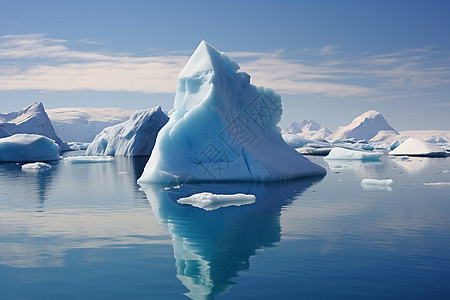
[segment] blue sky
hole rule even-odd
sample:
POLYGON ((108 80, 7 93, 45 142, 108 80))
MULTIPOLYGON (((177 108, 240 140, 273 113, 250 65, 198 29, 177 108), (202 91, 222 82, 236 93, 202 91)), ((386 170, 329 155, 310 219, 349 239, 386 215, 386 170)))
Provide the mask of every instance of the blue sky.
POLYGON ((282 95, 284 112, 280 127, 286 127, 291 122, 311 118, 334 130, 369 109, 376 109, 398 130, 421 129, 450 129, 450 1, 181 1, 42 1, 0 0, 0 112, 15 111, 35 101, 42 101, 47 108, 66 107, 118 107, 132 109, 145 109, 161 104, 166 111, 172 107, 177 75, 200 41, 205 40, 234 58, 251 77, 254 84, 269 86, 282 95))

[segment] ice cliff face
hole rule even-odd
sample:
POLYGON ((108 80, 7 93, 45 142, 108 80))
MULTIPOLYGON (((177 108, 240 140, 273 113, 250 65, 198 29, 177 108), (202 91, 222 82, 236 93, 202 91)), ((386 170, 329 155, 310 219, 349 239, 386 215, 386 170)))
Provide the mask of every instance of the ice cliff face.
POLYGON ((282 180, 308 176, 325 174, 325 170, 302 156, 284 142, 277 126, 282 113, 280 96, 268 88, 254 86, 250 84, 250 77, 247 73, 239 72, 239 65, 226 55, 203 41, 198 47, 179 76, 173 111, 169 121, 159 134, 152 154, 139 181, 140 182, 168 182, 172 180, 231 181, 229 180, 258 181, 282 180))
POLYGON ((55 141, 59 146, 62 151, 70 150, 68 145, 61 140, 56 134, 54 129, 48 116, 44 109, 44 107, 41 102, 37 102, 17 112, 15 112, 0 114, 0 137, 3 137, 20 133, 27 134, 35 134, 45 136, 55 141))
POLYGON ((285 133, 295 134, 307 139, 317 140, 318 139, 324 139, 332 134, 331 130, 324 126, 318 123, 313 120, 309 120, 305 119, 301 123, 293 122, 290 127, 285 129, 285 133))
POLYGON ((161 128, 167 123, 168 119, 167 115, 162 111, 160 106, 155 108, 136 112, 126 121, 117 125, 105 128, 101 133, 96 136, 94 140, 89 146, 86 153, 88 155, 112 155, 135 156, 149 156, 154 146, 157 135, 161 128))
POLYGON ((94 139, 104 128, 112 126, 128 120, 134 111, 115 108, 77 108, 59 108, 47 110, 48 115, 59 137, 68 142, 92 142, 94 139))
POLYGON ((349 125, 341 127, 332 135, 332 138, 340 140, 347 139, 365 140, 369 140, 376 136, 382 130, 391 132, 395 134, 399 134, 394 128, 393 129, 380 113, 374 110, 369 111, 364 113, 358 117, 353 120, 349 125))

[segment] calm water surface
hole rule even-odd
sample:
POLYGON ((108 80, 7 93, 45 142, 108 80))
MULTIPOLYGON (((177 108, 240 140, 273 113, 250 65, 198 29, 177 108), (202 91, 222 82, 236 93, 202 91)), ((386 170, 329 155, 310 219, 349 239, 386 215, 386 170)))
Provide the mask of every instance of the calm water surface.
MULTIPOLYGON (((19 164, 0 164, 0 299, 190 299, 347 299, 450 299, 450 186, 423 185, 432 182, 450 182, 450 158, 413 158, 406 160, 385 157, 377 163, 338 162, 328 163, 320 157, 309 158, 328 169, 325 177, 288 182, 265 184, 190 184, 176 188, 157 185, 140 186, 135 183, 145 164, 145 158, 131 159, 118 156, 113 163, 71 164, 62 161, 54 163, 51 170, 39 172, 22 171, 19 164), (207 212, 197 208, 177 204, 177 198, 204 191, 219 193, 250 193, 256 195, 256 204, 207 212), (365 178, 383 179, 391 177, 394 181, 391 187, 363 188, 360 181, 365 178)), ((81 155, 73 152, 65 155, 81 155)))

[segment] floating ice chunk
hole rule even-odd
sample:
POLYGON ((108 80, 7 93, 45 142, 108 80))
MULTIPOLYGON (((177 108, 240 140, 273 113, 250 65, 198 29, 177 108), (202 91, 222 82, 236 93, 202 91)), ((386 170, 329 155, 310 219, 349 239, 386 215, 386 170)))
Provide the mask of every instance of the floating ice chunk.
POLYGON ((216 194, 206 192, 198 193, 188 197, 178 199, 177 202, 181 204, 187 204, 209 211, 224 207, 233 206, 238 206, 255 203, 256 198, 254 195, 244 194, 239 193, 230 195, 216 194))
POLYGON ((424 185, 431 186, 435 186, 440 187, 445 186, 445 187, 449 186, 450 188, 450 182, 431 182, 429 183, 423 183, 424 185))
POLYGON ((325 156, 329 154, 332 148, 330 147, 317 147, 303 146, 305 147, 296 148, 296 151, 303 155, 310 155, 325 156))
POLYGON ((220 52, 206 42, 202 41, 178 77, 178 82, 173 111, 168 122, 159 133, 151 156, 138 183, 153 182, 168 182, 174 180, 185 181, 190 179, 200 181, 268 181, 285 180, 309 176, 325 175, 326 170, 308 160, 284 142, 277 126, 282 117, 281 97, 269 88, 259 87, 250 84, 250 76, 246 73, 238 71, 239 65, 224 53, 220 52))
POLYGON ((128 121, 109 127, 105 128, 102 132, 97 135, 86 151, 86 155, 111 155, 134 156, 150 156, 158 133, 162 127, 166 124, 169 119, 166 114, 162 111, 160 106, 154 108, 135 112, 128 121))
POLYGON ((334 147, 330 152, 324 159, 332 159, 351 160, 374 161, 378 161, 383 154, 384 153, 378 152, 372 152, 364 151, 352 150, 339 147, 334 147))
POLYGON ((29 163, 22 165, 22 170, 46 170, 51 169, 51 165, 48 164, 43 162, 36 162, 34 163, 29 163))
POLYGON ((443 174, 448 173, 450 172, 450 170, 443 170, 442 172, 443 174))
POLYGON ((0 162, 28 162, 45 161, 60 160, 59 151, 60 149, 56 142, 51 139, 41 135, 31 134, 16 134, 9 137, 3 138, 0 139, 0 162))
POLYGON ((392 184, 393 182, 393 180, 391 179, 364 179, 361 181, 361 185, 371 186, 375 185, 379 185, 388 186, 392 184))
POLYGON ((87 150, 88 146, 89 148, 90 143, 84 142, 68 142, 68 144, 71 150, 87 150))
POLYGON ((416 138, 410 137, 397 147, 393 151, 389 152, 389 155, 393 155, 400 156, 398 155, 418 156, 441 157, 445 157, 446 155, 445 150, 442 148, 432 144, 426 142, 416 138))
POLYGON ((110 162, 114 161, 114 157, 104 156, 69 156, 71 157, 66 157, 65 156, 64 161, 74 164, 89 163, 103 163, 110 162))

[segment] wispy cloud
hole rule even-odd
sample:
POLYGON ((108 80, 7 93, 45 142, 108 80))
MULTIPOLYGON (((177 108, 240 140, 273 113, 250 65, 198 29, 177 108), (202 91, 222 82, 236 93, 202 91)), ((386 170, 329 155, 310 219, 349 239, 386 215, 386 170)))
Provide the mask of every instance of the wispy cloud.
MULTIPOLYGON (((253 84, 269 86, 280 93, 321 95, 334 98, 353 97, 372 99, 387 99, 408 94, 413 90, 421 92, 436 87, 447 87, 450 82, 450 71, 449 56, 430 47, 404 50, 392 53, 365 53, 355 57, 339 56, 336 46, 327 45, 318 50, 306 53, 302 51, 293 57, 290 52, 280 50, 272 52, 255 52, 241 51, 228 53, 241 65, 242 70, 252 75, 253 84)), ((85 90, 141 92, 146 93, 174 93, 177 76, 189 58, 185 51, 168 52, 164 55, 155 54, 142 57, 119 53, 75 50, 68 46, 73 44, 66 40, 50 38, 42 34, 28 34, 24 35, 7 35, 0 37, 0 91, 16 90, 67 91, 85 90)), ((84 40, 77 42, 96 46, 98 41, 84 40)), ((158 49, 157 53, 165 53, 158 49)))

